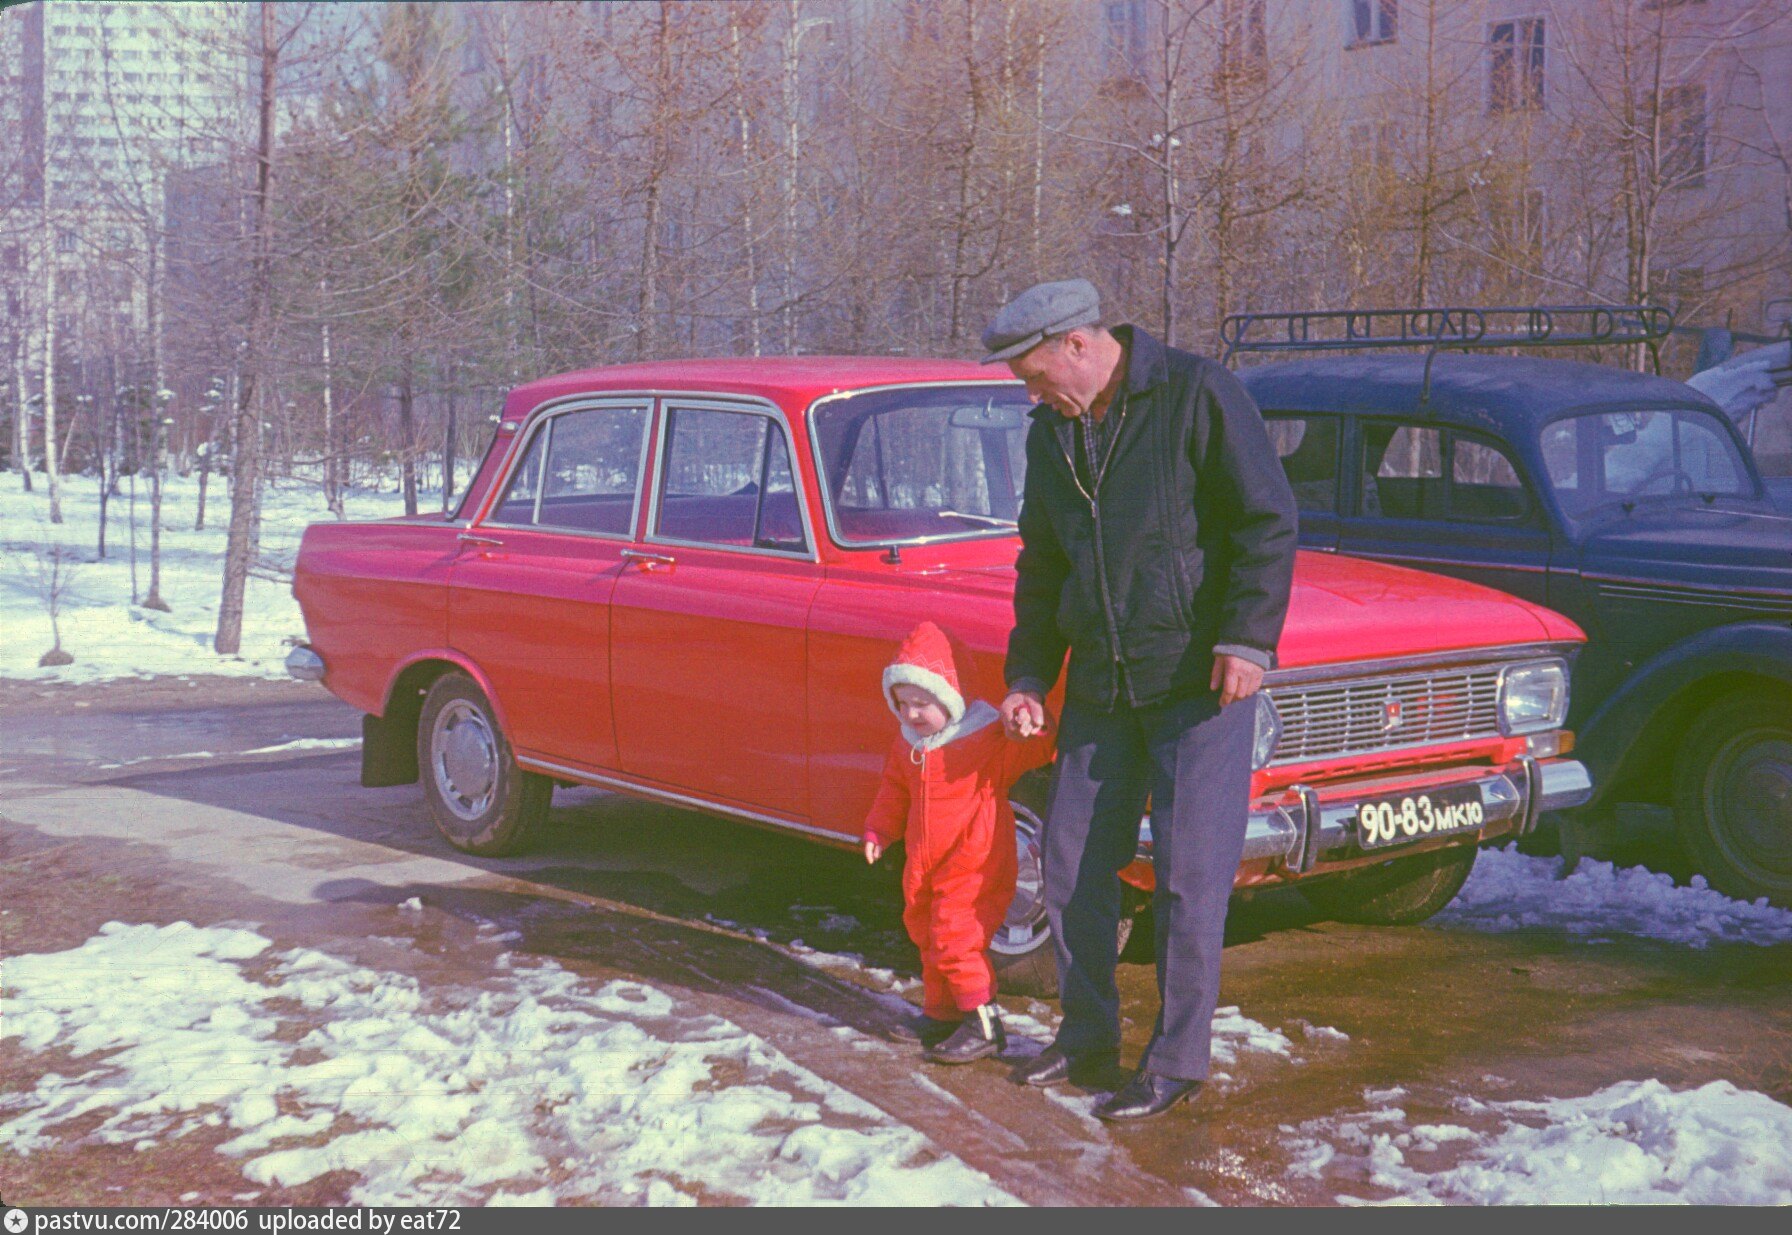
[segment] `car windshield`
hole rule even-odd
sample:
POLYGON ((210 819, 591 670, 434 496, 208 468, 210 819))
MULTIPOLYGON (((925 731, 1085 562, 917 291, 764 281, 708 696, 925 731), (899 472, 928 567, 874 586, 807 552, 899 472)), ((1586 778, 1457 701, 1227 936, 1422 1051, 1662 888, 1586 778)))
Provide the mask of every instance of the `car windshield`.
POLYGON ((1024 480, 1027 415, 1032 405, 1021 385, 964 384, 871 391, 822 401, 810 413, 834 539, 844 545, 881 545, 1014 534, 1024 480))
POLYGON ((1612 504, 1631 504, 1644 499, 1690 495, 1705 497, 1756 497, 1754 485, 1737 445, 1719 418, 1701 409, 1680 408, 1595 413, 1569 417, 1545 426, 1540 446, 1549 480, 1566 513, 1575 518, 1612 504))

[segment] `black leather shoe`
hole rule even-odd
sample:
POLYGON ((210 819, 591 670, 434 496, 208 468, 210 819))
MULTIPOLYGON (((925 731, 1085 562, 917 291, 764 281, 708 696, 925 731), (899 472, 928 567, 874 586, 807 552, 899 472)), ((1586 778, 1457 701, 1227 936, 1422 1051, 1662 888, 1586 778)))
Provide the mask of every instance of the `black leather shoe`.
POLYGON ((1012 1078, 1030 1086, 1045 1088, 1068 1081, 1087 1085, 1118 1067, 1118 1051, 1114 1049, 1099 1049, 1072 1057, 1053 1044, 1037 1056, 1019 1065, 1012 1078))
POLYGON ((890 1039, 906 1042, 917 1042, 924 1047, 931 1047, 947 1039, 962 1022, 957 1019, 949 1020, 937 1019, 922 1013, 899 1022, 888 1031, 890 1039))
POLYGON ((1140 1068, 1121 1090, 1095 1108, 1094 1114, 1103 1121, 1116 1122, 1138 1121, 1160 1116, 1182 1101, 1188 1100, 1200 1091, 1205 1082, 1167 1077, 1140 1068))
POLYGON ((940 1064, 963 1064, 1001 1052, 1007 1043, 997 1004, 989 1003, 968 1014, 949 1037, 924 1052, 925 1058, 940 1064))

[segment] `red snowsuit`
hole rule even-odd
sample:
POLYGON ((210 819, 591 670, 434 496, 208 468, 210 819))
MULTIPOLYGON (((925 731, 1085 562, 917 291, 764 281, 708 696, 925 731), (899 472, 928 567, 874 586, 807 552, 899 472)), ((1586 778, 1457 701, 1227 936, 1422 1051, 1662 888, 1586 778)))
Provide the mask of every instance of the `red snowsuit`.
POLYGON ((864 836, 885 845, 905 839, 907 852, 903 876, 906 927, 921 953, 927 1016, 948 1021, 990 1002, 996 993, 995 976, 986 952, 1014 896, 1017 867, 1015 823, 1007 792, 1024 773, 1050 762, 1055 749, 1049 734, 1021 741, 1008 740, 995 708, 975 695, 974 661, 962 643, 930 622, 924 622, 910 634, 882 679, 886 701, 897 711, 894 686, 905 684, 928 690, 946 711, 950 723, 940 733, 921 739, 906 725, 887 756, 881 785, 865 823, 864 836))

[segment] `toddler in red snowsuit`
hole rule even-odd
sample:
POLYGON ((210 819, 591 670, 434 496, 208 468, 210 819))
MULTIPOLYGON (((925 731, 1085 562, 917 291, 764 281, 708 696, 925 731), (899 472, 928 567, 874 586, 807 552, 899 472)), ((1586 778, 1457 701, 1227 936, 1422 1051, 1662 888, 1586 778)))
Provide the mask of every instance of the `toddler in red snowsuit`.
POLYGON ((996 980, 986 952, 1013 899, 1017 869, 1015 823, 1007 792, 1024 773, 1051 761, 1050 720, 1042 736, 1016 741, 1007 738, 995 707, 977 695, 974 661, 962 643, 933 623, 924 621, 909 635, 883 677, 883 692, 902 729, 886 760, 881 785, 863 828, 865 858, 874 863, 892 842, 905 840, 907 853, 903 876, 906 927, 921 952, 928 1059, 944 1063, 964 1063, 1004 1049, 1005 1037, 995 999, 996 980))

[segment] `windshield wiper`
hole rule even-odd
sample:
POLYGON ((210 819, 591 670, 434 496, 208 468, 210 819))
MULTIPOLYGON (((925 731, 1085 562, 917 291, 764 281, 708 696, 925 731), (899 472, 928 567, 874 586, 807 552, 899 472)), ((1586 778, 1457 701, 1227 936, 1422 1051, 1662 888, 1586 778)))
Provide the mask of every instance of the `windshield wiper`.
POLYGON ((1019 524, 1015 521, 1001 518, 951 510, 941 510, 936 512, 939 517, 944 518, 951 517, 980 522, 993 526, 1017 528, 1019 524))

